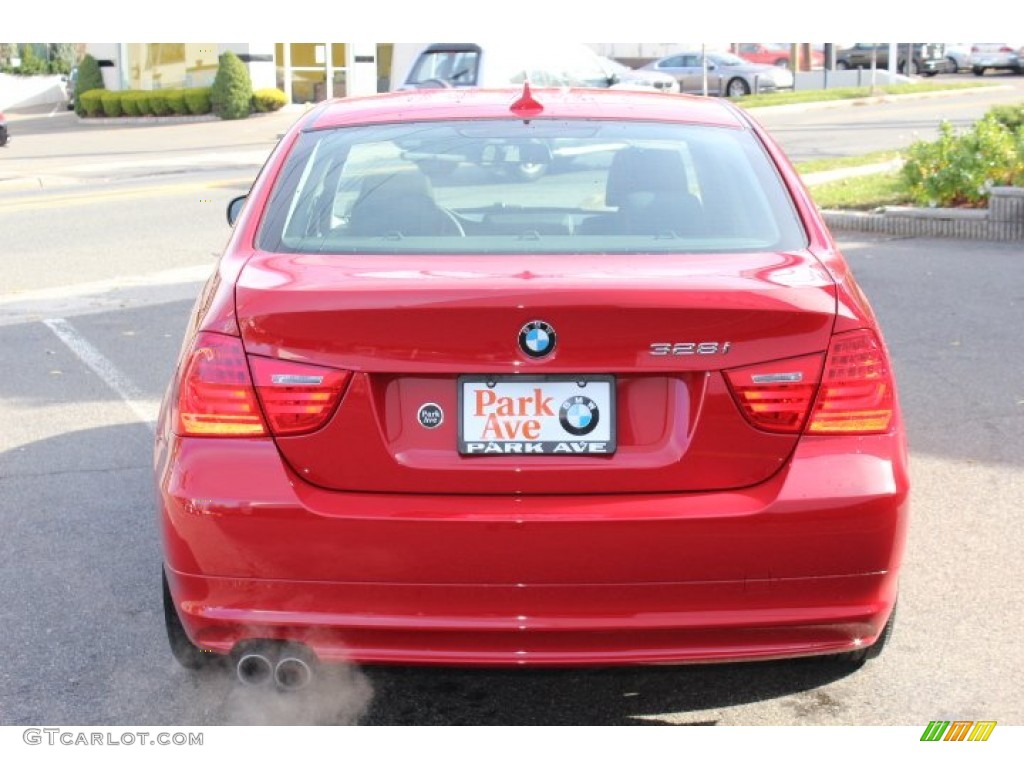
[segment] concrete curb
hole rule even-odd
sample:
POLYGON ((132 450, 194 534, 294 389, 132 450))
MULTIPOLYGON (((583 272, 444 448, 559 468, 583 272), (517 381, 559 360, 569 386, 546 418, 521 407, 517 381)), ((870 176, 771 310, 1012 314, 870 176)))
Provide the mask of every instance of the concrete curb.
MULTIPOLYGON (((182 124, 212 122, 220 122, 222 119, 211 113, 202 115, 133 116, 112 118, 108 117, 86 117, 76 116, 76 121, 82 125, 104 125, 109 126, 182 124)), ((281 113, 298 113, 303 112, 308 108, 304 105, 287 105, 281 109, 271 112, 255 112, 242 120, 248 120, 266 118, 281 113)))
POLYGON ((899 170, 902 166, 904 161, 898 158, 887 162, 854 166, 825 171, 815 172, 800 175, 804 184, 809 187, 840 180, 899 170))
POLYGON ((131 125, 156 125, 197 123, 212 122, 220 119, 215 115, 180 115, 133 117, 119 117, 115 118, 105 117, 97 117, 93 118, 77 116, 76 121, 82 125, 118 126, 131 125))
POLYGON ((827 224, 834 231, 856 231, 888 234, 903 237, 924 237, 997 241, 1024 241, 1024 188, 999 187, 993 188, 987 209, 916 208, 893 206, 874 212, 850 211, 821 211, 827 224))
POLYGON ((951 89, 905 94, 887 94, 850 99, 839 99, 828 101, 818 101, 774 106, 754 107, 744 107, 740 101, 737 105, 755 116, 759 114, 783 114, 804 111, 810 109, 848 108, 867 105, 916 100, 969 93, 986 92, 997 90, 1012 90, 1012 86, 1001 85, 981 86, 959 89, 951 89))

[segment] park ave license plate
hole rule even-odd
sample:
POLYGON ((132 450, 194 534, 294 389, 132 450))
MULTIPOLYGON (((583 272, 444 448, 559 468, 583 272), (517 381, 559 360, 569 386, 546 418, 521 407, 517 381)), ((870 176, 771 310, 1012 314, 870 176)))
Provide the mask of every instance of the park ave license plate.
POLYGON ((585 376, 507 377, 465 376, 459 378, 459 453, 465 455, 606 455, 615 453, 614 377, 589 375, 585 376))

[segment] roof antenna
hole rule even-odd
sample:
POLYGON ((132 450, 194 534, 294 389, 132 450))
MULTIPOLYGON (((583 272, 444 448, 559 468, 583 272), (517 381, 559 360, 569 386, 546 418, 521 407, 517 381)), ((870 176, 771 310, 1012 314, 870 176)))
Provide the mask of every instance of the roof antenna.
POLYGON ((510 105, 510 111, 514 114, 524 118, 528 123, 528 119, 536 116, 543 112, 544 106, 534 98, 531 92, 529 81, 524 81, 523 86, 523 91, 519 98, 510 105))

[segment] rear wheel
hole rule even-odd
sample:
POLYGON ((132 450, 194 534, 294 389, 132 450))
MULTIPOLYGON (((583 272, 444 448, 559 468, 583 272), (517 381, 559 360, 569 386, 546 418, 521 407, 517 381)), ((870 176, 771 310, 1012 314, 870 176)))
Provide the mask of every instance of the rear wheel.
POLYGON ((848 61, 840 59, 836 63, 836 69, 841 70, 845 70, 850 69, 850 65, 848 61))
POLYGON ((726 92, 729 97, 738 97, 747 95, 752 91, 746 81, 740 78, 734 78, 727 84, 726 92))
POLYGON ((521 181, 528 182, 537 180, 546 175, 550 165, 546 163, 537 163, 523 162, 516 164, 509 165, 509 170, 513 177, 521 181))
POLYGON ((983 76, 985 71, 985 67, 979 67, 975 66, 977 67, 972 67, 972 73, 977 76, 983 76))
POLYGON ((190 641, 177 613, 168 585, 166 574, 162 572, 162 582, 163 604, 166 634, 172 654, 179 664, 188 669, 197 670, 211 666, 217 661, 218 655, 204 652, 190 641))
POLYGON ((912 61, 909 65, 905 60, 898 63, 898 69, 899 73, 905 75, 920 74, 920 67, 918 61, 912 61))
POLYGON ((868 661, 877 658, 882 652, 891 637, 896 617, 896 607, 895 604, 886 624, 878 638, 871 646, 840 655, 839 659, 844 663, 855 668, 861 667, 868 661))

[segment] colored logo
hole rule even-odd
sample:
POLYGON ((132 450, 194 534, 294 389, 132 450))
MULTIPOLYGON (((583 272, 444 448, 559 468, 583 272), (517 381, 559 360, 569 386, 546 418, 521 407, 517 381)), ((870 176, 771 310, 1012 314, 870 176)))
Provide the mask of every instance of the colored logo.
POLYGON ((930 721, 921 737, 920 741, 987 741, 998 721, 930 721))
POLYGON ((546 356, 554 350, 556 342, 556 335, 552 325, 542 321, 533 321, 523 326, 519 333, 519 346, 526 355, 533 358, 538 358, 546 356))
POLYGON ((596 403, 588 397, 576 395, 569 398, 561 405, 559 412, 559 418, 561 426, 572 435, 581 436, 588 434, 594 430, 599 423, 600 412, 596 403))
POLYGON ((427 403, 420 406, 417 416, 419 422, 424 428, 431 429, 439 427, 443 422, 444 416, 443 411, 440 406, 434 403, 427 403))

